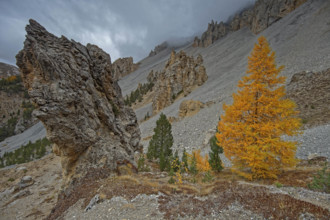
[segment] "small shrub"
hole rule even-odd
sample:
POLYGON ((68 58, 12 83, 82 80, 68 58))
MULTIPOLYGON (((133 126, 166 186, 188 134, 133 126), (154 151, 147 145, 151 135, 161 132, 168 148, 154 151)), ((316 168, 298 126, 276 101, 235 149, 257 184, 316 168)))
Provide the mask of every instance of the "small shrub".
POLYGON ((191 155, 188 156, 192 158, 191 159, 189 163, 189 172, 194 175, 196 175, 198 172, 197 167, 197 163, 196 158, 194 153, 191 157, 191 155))
POLYGON ((186 150, 184 149, 181 160, 183 164, 183 166, 187 171, 188 167, 188 158, 186 150))
POLYGON ((276 181, 275 183, 274 183, 277 188, 279 188, 283 187, 283 183, 282 185, 281 183, 276 181))
POLYGON ((174 184, 175 182, 175 181, 172 175, 171 177, 168 181, 169 184, 174 184))
POLYGON ((141 172, 149 172, 150 170, 150 169, 145 163, 145 155, 143 154, 141 154, 138 160, 138 171, 141 172))
POLYGON ((9 178, 8 180, 9 182, 13 182, 15 180, 13 178, 9 178))
POLYGON ((182 184, 182 174, 183 172, 187 172, 187 168, 184 168, 184 163, 182 162, 180 162, 177 151, 176 150, 175 158, 173 161, 172 159, 170 171, 169 175, 173 177, 174 176, 175 183, 178 184, 182 184))
POLYGON ((329 170, 327 173, 327 162, 322 169, 313 177, 313 181, 310 183, 308 185, 309 188, 314 190, 323 191, 327 193, 330 193, 330 174, 329 170))
POLYGON ((207 171, 204 175, 203 180, 202 178, 202 182, 205 182, 203 183, 208 182, 212 182, 214 178, 210 171, 207 171))
POLYGON ((111 99, 110 101, 110 105, 111 103, 112 110, 116 118, 118 116, 120 112, 116 104, 115 105, 111 99))
POLYGON ((150 118, 149 112, 147 112, 144 118, 144 120, 146 120, 150 118))

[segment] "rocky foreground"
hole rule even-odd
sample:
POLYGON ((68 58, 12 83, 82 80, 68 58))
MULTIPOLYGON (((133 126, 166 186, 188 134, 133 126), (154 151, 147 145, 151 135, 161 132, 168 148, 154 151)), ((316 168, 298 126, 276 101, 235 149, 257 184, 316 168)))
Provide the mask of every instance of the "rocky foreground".
POLYGON ((123 175, 115 177, 110 177, 97 181, 89 180, 67 200, 56 201, 62 182, 61 168, 59 162, 60 158, 52 154, 40 160, 20 165, 13 168, 0 170, 0 205, 1 219, 62 219, 234 219, 328 219, 330 215, 330 194, 309 190, 307 185, 316 173, 323 166, 321 161, 302 161, 296 170, 289 170, 280 175, 278 180, 247 182, 226 169, 219 174, 214 176, 214 181, 203 183, 200 176, 196 176, 196 182, 192 182, 191 176, 185 174, 182 185, 167 184, 169 178, 167 173, 159 173, 153 168, 154 164, 148 164, 152 168, 151 172, 142 172, 138 174, 123 175))

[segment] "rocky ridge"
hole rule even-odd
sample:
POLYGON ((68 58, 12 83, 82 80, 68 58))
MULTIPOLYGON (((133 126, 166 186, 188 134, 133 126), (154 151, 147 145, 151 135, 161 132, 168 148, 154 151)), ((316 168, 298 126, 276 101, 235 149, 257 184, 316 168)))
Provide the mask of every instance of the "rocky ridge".
POLYGON ((124 58, 120 58, 113 62, 112 66, 113 76, 114 74, 114 79, 118 79, 118 80, 127 75, 133 72, 137 69, 139 65, 134 63, 132 57, 126 57, 124 58))
POLYGON ((171 53, 170 57, 166 64, 164 69, 160 72, 155 72, 151 71, 147 78, 149 81, 154 83, 153 91, 155 92, 152 102, 152 107, 154 115, 155 114, 167 106, 171 105, 179 95, 183 94, 185 96, 189 94, 195 87, 200 86, 208 79, 205 68, 203 65, 203 58, 199 54, 195 60, 192 56, 188 56, 183 50, 177 53, 173 50, 171 53))
POLYGON ((247 27, 255 34, 259 33, 294 10, 302 4, 308 0, 258 0, 253 7, 242 11, 242 12, 235 15, 230 21, 226 23, 222 22, 218 23, 213 21, 209 23, 206 31, 202 34, 201 38, 195 37, 193 45, 195 47, 206 47, 212 44, 217 40, 223 37, 229 33, 247 27))
POLYGON ((166 42, 164 42, 159 45, 158 45, 153 49, 155 50, 151 50, 149 54, 149 57, 155 56, 156 55, 162 51, 168 48, 170 48, 169 44, 165 41, 166 42))
POLYGON ((6 78, 12 76, 19 75, 19 71, 17 67, 4 63, 0 62, 0 78, 6 78))
POLYGON ((25 87, 28 88, 29 94, 32 100, 38 107, 34 112, 37 118, 41 120, 47 131, 47 138, 54 143, 53 149, 54 153, 60 156, 63 173, 64 189, 72 189, 85 177, 96 179, 105 177, 119 169, 120 165, 130 164, 134 168, 134 152, 139 150, 140 131, 138 126, 136 117, 132 109, 124 105, 121 90, 111 71, 111 65, 110 56, 97 46, 89 44, 84 46, 74 41, 69 40, 63 36, 59 38, 50 33, 43 27, 31 18, 26 28, 27 34, 23 49, 16 55, 17 63, 20 69, 25 87))

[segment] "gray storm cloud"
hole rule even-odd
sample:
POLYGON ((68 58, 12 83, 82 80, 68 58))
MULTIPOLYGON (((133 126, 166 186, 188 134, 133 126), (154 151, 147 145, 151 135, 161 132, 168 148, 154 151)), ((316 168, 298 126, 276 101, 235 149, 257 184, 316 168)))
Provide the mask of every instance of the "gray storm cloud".
POLYGON ((171 40, 192 37, 201 33, 207 28, 207 23, 213 20, 218 21, 227 20, 227 18, 248 5, 253 4, 255 0, 154 0, 100 0, 96 1, 84 0, 79 1, 71 0, 42 1, 38 0, 21 1, 20 0, 0 0, 0 26, 1 30, 0 35, 0 61, 4 61, 15 65, 15 56, 22 47, 25 36, 25 27, 28 22, 28 19, 32 18, 36 20, 48 30, 58 36, 62 35, 80 42, 84 44, 91 43, 95 44, 99 46, 111 55, 112 61, 120 57, 131 56, 137 61, 145 57, 154 46, 166 40, 171 39, 171 40))

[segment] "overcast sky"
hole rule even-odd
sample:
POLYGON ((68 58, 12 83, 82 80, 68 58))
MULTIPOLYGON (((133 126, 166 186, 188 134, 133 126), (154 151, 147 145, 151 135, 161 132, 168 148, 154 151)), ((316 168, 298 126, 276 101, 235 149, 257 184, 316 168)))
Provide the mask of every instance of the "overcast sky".
POLYGON ((50 32, 58 36, 62 35, 80 42, 84 44, 92 43, 97 45, 110 54, 112 61, 120 57, 132 56, 135 63, 148 55, 151 49, 166 40, 171 39, 176 39, 194 36, 200 34, 206 30, 208 23, 212 20, 219 21, 226 20, 236 12, 249 5, 253 4, 254 0, 78 0, 0 0, 0 61, 14 64, 16 63, 15 56, 22 47, 25 37, 25 27, 28 22, 28 19, 33 18, 42 25, 50 32))

